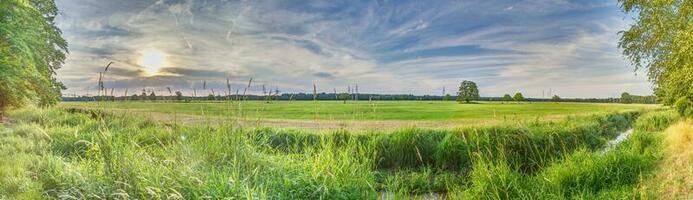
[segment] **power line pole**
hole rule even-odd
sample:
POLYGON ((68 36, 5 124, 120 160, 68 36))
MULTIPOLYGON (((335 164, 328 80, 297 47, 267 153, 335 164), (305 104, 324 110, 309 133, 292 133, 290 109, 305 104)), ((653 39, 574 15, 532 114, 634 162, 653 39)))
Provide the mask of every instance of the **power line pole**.
POLYGON ((353 100, 358 101, 358 94, 359 96, 358 89, 358 84, 356 84, 355 87, 355 99, 353 100))

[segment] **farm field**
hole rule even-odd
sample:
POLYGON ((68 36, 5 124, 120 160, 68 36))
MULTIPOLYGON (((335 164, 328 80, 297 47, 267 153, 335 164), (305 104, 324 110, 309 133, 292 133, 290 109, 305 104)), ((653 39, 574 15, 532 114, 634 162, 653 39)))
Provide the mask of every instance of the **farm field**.
POLYGON ((547 121, 564 119, 569 116, 579 116, 593 114, 658 109, 660 105, 646 104, 614 104, 592 103, 555 103, 551 102, 533 103, 499 102, 482 102, 475 104, 460 104, 456 102, 424 101, 351 101, 344 103, 340 101, 296 101, 292 102, 284 101, 279 101, 267 103, 263 101, 221 102, 196 102, 186 103, 129 101, 131 102, 62 102, 60 107, 69 108, 78 108, 99 109, 144 114, 161 121, 195 122, 220 121, 231 118, 273 127, 325 129, 338 128, 372 129, 377 128, 393 128, 410 126, 436 128, 453 128, 474 125, 496 124, 506 122, 547 121))

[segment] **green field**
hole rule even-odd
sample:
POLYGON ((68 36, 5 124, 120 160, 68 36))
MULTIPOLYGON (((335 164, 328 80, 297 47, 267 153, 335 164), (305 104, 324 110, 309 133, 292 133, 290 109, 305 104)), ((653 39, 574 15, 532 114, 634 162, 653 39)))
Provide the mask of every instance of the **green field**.
POLYGON ((548 120, 563 119, 567 116, 656 109, 660 105, 632 104, 569 103, 548 103, 482 102, 474 104, 461 104, 454 102, 428 101, 365 101, 344 103, 340 101, 296 101, 292 102, 282 101, 268 103, 260 101, 230 102, 198 102, 188 103, 144 102, 132 101, 130 102, 64 102, 60 106, 70 108, 87 108, 153 114, 153 117, 170 121, 175 113, 178 121, 205 121, 198 118, 214 118, 218 119, 231 118, 253 119, 267 126, 303 128, 310 128, 320 125, 324 128, 332 128, 339 127, 348 121, 348 127, 367 128, 392 128, 411 125, 419 127, 432 127, 451 128, 469 125, 492 124, 509 121, 548 120))

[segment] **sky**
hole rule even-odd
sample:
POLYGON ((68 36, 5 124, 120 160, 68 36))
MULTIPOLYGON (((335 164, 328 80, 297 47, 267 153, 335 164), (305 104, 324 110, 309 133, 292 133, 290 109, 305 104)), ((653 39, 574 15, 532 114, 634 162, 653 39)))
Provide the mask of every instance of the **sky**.
POLYGON ((343 92, 358 85, 360 93, 421 94, 440 95, 446 93, 454 94, 462 79, 477 82, 481 96, 500 96, 521 91, 525 96, 539 98, 555 94, 564 97, 612 97, 624 92, 646 95, 653 93, 644 71, 637 71, 625 61, 618 46, 619 31, 626 30, 633 19, 620 11, 617 1, 592 0, 507 0, 391 0, 274 1, 256 0, 56 0, 61 13, 56 20, 69 44, 70 51, 65 64, 58 72, 58 77, 68 88, 63 95, 96 94, 99 76, 108 62, 114 62, 103 77, 105 87, 114 90, 116 95, 123 94, 127 87, 131 93, 145 89, 168 94, 167 87, 191 95, 194 88, 198 94, 225 91, 228 78, 233 91, 244 88, 253 77, 251 93, 262 93, 262 85, 285 92, 312 92, 314 84, 319 92, 343 92))

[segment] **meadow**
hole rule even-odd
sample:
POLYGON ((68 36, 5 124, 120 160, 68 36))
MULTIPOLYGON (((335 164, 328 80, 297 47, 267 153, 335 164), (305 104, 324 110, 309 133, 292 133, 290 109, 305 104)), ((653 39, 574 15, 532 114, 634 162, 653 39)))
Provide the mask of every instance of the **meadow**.
POLYGON ((522 121, 538 121, 561 120, 569 116, 580 116, 602 113, 647 110, 657 109, 661 105, 649 104, 628 104, 535 102, 531 103, 505 102, 481 102, 473 104, 462 104, 452 101, 349 101, 345 103, 341 101, 275 101, 271 102, 257 101, 211 102, 164 102, 119 101, 115 102, 64 102, 59 105, 64 108, 93 109, 101 109, 111 111, 123 111, 148 115, 148 117, 168 122, 176 121, 185 122, 226 121, 231 118, 254 122, 264 126, 292 128, 331 129, 338 128, 371 129, 406 127, 447 128, 454 128, 473 125, 486 125, 522 121))
MULTIPOLYGON (((127 112, 110 112, 112 107, 127 105, 157 108, 163 103, 127 103, 100 104, 105 110, 97 107, 77 109, 67 103, 57 108, 16 110, 9 114, 10 122, 0 127, 0 159, 7 161, 0 163, 0 199, 34 199, 39 198, 70 199, 377 199, 574 199, 689 198, 691 189, 689 166, 693 122, 680 119, 673 111, 644 109, 604 111, 583 109, 581 114, 566 114, 562 119, 549 121, 533 120, 518 122, 512 121, 451 129, 401 128, 353 131, 346 129, 312 130, 245 126, 231 122, 215 124, 208 123, 178 124, 165 123, 127 112), (609 142, 630 129, 634 131, 622 143, 609 142)), ((177 106, 224 106, 223 103, 181 104, 177 106)), ((487 106, 502 107, 507 105, 480 104, 471 106, 487 106)), ((517 104, 507 106, 537 106, 533 104, 517 104)), ((405 107, 409 102, 394 102, 405 107)), ((258 101, 248 104, 265 105, 258 101)), ((547 103, 539 106, 554 106, 547 103)))

